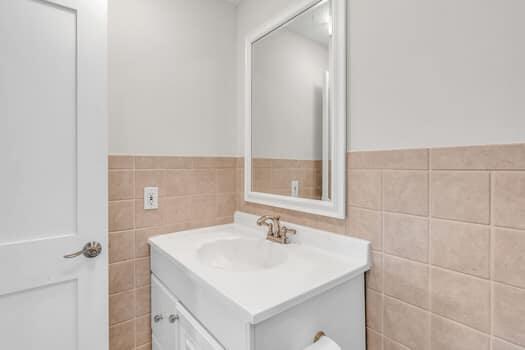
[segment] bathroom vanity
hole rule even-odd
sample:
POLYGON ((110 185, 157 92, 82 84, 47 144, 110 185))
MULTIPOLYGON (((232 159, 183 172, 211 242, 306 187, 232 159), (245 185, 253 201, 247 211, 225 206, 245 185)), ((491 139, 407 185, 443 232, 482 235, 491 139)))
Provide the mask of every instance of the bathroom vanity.
POLYGON ((235 223, 154 237, 150 238, 152 280, 151 295, 153 350, 300 350, 312 344, 316 332, 322 331, 344 349, 365 350, 364 274, 369 268, 369 242, 296 225, 286 225, 297 230, 297 235, 291 237, 289 245, 267 241, 265 229, 256 225, 257 216, 236 212, 235 223))

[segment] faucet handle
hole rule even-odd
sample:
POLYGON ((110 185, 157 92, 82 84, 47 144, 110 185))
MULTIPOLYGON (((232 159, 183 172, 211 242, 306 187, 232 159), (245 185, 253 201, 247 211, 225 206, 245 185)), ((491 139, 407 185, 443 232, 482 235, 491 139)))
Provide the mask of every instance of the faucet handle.
POLYGON ((283 234, 295 234, 297 233, 295 229, 292 229, 285 226, 284 227, 283 225, 281 229, 283 234))
POLYGON ((287 226, 282 226, 280 232, 282 237, 284 241, 284 243, 288 243, 288 235, 294 235, 297 233, 295 229, 291 229, 286 227, 287 226))

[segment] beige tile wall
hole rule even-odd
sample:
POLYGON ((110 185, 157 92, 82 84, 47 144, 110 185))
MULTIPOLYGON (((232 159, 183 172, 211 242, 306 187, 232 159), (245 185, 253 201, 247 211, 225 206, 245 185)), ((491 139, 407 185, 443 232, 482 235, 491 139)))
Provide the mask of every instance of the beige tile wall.
POLYGON ((232 222, 237 203, 237 159, 233 158, 142 157, 122 156, 109 156, 109 258, 110 350, 151 350, 150 317, 150 279, 148 237, 157 234, 167 233, 192 228, 232 222), (149 211, 143 210, 143 189, 147 186, 159 186, 159 209, 149 211))
POLYGON ((367 333, 369 350, 392 350, 396 349, 427 350, 525 350, 525 144, 510 145, 391 151, 353 152, 348 155, 348 220, 336 220, 251 204, 239 199, 239 209, 256 214, 271 213, 280 214, 285 220, 326 229, 370 240, 373 248, 372 256, 374 267, 367 275, 367 333))
POLYGON ((367 239, 372 242, 374 267, 367 275, 367 327, 368 349, 399 350, 525 350, 525 144, 513 145, 391 151, 355 152, 348 154, 348 207, 346 220, 333 219, 248 203, 243 200, 243 159, 215 158, 110 157, 110 260, 111 350, 149 348, 149 290, 147 237, 154 234, 231 221, 234 209, 256 214, 279 214, 283 220, 367 239), (157 184, 161 189, 161 210, 147 213, 141 209, 142 187, 157 184))
POLYGON ((291 181, 295 180, 299 181, 299 197, 303 198, 320 199, 322 188, 322 162, 318 160, 275 159, 263 158, 255 158, 252 163, 253 190, 259 192, 285 195, 289 196, 291 191, 291 181))

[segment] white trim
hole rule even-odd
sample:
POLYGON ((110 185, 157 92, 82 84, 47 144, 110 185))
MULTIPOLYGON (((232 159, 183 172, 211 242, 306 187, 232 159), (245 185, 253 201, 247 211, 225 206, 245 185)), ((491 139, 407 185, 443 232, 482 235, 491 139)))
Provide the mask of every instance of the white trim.
POLYGON ((329 166, 330 166, 331 144, 330 132, 329 128, 331 124, 330 121, 330 107, 329 109, 330 101, 330 75, 329 71, 326 71, 324 79, 323 89, 322 110, 323 111, 322 118, 322 185, 321 200, 326 201, 330 199, 330 184, 329 177, 330 173, 329 166))
POLYGON ((333 70, 330 81, 330 108, 333 114, 331 127, 333 136, 332 151, 332 188, 331 201, 323 201, 256 192, 252 192, 252 143, 251 104, 252 94, 251 49, 254 42, 291 20, 299 14, 313 6, 327 0, 305 0, 288 8, 254 32, 246 37, 245 42, 245 99, 244 103, 245 121, 245 186, 244 190, 246 201, 325 216, 340 218, 345 218, 346 208, 346 146, 347 94, 347 7, 346 0, 332 0, 333 33, 332 37, 333 43, 330 66, 333 70))

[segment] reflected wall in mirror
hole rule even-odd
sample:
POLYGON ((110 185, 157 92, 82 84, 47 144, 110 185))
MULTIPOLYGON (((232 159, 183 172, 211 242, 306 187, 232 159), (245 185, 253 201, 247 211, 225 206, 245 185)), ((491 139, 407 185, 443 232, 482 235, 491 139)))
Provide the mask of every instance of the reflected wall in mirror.
POLYGON ((249 38, 246 43, 246 88, 246 153, 245 196, 248 201, 336 217, 344 217, 345 189, 344 177, 346 148, 346 0, 341 0, 306 1, 287 11, 249 38))
POLYGON ((331 36, 331 1, 327 0, 313 6, 283 25, 254 42, 252 48, 252 191, 321 200, 330 200, 330 167, 331 151, 330 146, 329 75, 331 36))

